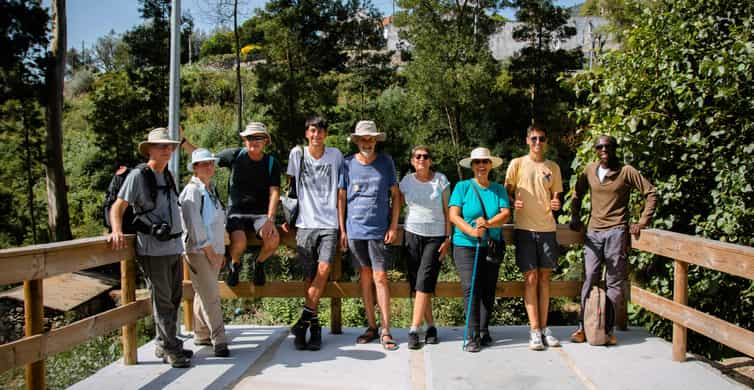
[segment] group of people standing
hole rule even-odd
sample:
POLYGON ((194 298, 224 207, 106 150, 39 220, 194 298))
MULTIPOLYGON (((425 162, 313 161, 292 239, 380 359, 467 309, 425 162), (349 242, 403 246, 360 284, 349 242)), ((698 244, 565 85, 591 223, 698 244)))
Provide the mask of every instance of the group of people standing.
MULTIPOLYGON (((296 350, 319 350, 323 342, 318 308, 337 250, 349 250, 354 268, 358 271, 368 327, 355 341, 360 344, 378 340, 387 351, 399 348, 390 331, 390 294, 387 273, 390 258, 386 245, 397 244, 399 216, 405 204, 404 237, 410 285, 416 296, 407 343, 412 350, 440 340, 432 317, 431 300, 436 288, 441 262, 451 250, 462 287, 470 337, 464 350, 474 353, 493 343, 489 327, 493 312, 499 269, 505 250, 502 227, 513 218, 516 261, 525 279, 524 299, 530 326, 529 349, 537 350, 561 345, 547 326, 550 277, 559 257, 554 212, 561 208, 562 179, 558 165, 544 157, 548 138, 544 128, 534 125, 527 130, 528 155, 511 160, 502 185, 490 179, 490 173, 504 162, 484 147, 476 148, 458 164, 471 170, 473 178, 452 185, 446 176, 432 169, 432 149, 426 145, 412 148, 410 162, 415 171, 398 180, 392 157, 376 152, 376 144, 386 138, 373 121, 359 121, 349 139, 359 150, 346 158, 338 149, 324 145, 329 130, 326 120, 315 115, 304 123, 307 144, 290 150, 286 174, 290 185, 295 186, 299 211, 295 222, 297 251, 307 284, 301 316, 291 329, 296 350), (379 307, 379 324, 373 307, 379 307)), ((274 220, 280 199, 281 167, 276 158, 263 152, 271 137, 263 123, 251 122, 241 134, 245 147, 226 149, 215 155, 186 141, 172 141, 164 128, 154 129, 139 147, 156 179, 158 195, 152 197, 144 175, 135 169, 126 179, 111 212, 113 247, 123 247, 122 216, 127 205, 133 205, 136 216, 149 224, 169 220, 169 234, 157 237, 154 229, 137 232, 136 254, 151 291, 157 334, 157 355, 175 367, 189 367, 191 355, 176 337, 176 316, 180 300, 181 256, 185 253, 195 291, 195 345, 213 345, 216 356, 229 356, 216 281, 223 263, 228 267, 227 285, 236 286, 249 231, 264 243, 254 263, 254 284, 265 284, 263 262, 273 254, 281 239, 274 220), (179 196, 171 192, 166 167, 171 154, 179 144, 192 157, 187 167, 194 175, 179 196), (212 178, 216 166, 231 168, 227 211, 218 196, 212 178), (229 260, 225 260, 224 229, 230 236, 229 260)), ((607 264, 607 296, 616 304, 621 302, 629 231, 635 234, 649 222, 656 203, 655 188, 632 167, 621 164, 615 155, 616 140, 603 135, 594 146, 601 160, 588 166, 576 182, 571 228, 581 229, 578 211, 585 192, 592 190, 592 210, 587 236, 585 293, 600 280, 602 263, 607 264), (640 222, 628 229, 628 195, 634 186, 648 199, 640 222)), ((582 326, 572 336, 573 342, 584 342, 582 326)), ((617 342, 612 331, 614 320, 607 324, 611 342, 617 342)), ((287 233, 292 227, 285 224, 280 228, 287 233)))

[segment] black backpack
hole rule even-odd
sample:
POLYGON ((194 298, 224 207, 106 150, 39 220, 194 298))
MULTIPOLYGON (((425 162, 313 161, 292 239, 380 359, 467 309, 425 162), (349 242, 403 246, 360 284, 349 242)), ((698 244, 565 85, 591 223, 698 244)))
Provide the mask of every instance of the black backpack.
MULTIPOLYGON (((133 168, 127 168, 121 172, 114 175, 109 184, 105 195, 103 207, 103 225, 112 233, 112 227, 110 219, 110 213, 112 206, 118 198, 118 194, 126 178, 133 169, 137 169, 145 176, 153 204, 156 204, 158 188, 154 173, 146 163, 142 163, 133 168)), ((135 218, 140 215, 146 214, 154 209, 145 210, 139 213, 135 213, 132 205, 130 203, 124 213, 122 219, 122 231, 126 234, 134 234, 139 230, 135 218)), ((167 168, 165 171, 165 179, 168 186, 178 198, 178 193, 171 173, 167 168)))

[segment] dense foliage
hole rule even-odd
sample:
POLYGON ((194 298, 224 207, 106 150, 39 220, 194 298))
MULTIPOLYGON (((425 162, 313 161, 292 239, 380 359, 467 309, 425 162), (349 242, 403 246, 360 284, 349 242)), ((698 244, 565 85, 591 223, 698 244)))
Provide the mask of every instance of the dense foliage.
MULTIPOLYGON (((691 0, 665 1, 658 3, 635 20, 632 28, 626 31, 623 49, 608 53, 601 59, 602 66, 594 72, 577 76, 572 83, 582 102, 574 114, 584 126, 581 134, 585 142, 573 164, 578 169, 594 158, 589 146, 598 134, 612 134, 622 145, 623 159, 636 167, 653 181, 661 198, 653 226, 668 230, 751 246, 754 242, 754 103, 754 46, 751 4, 732 0, 711 0, 702 2, 691 0)), ((691 306, 749 329, 754 328, 754 282, 692 266, 689 277, 691 306)), ((635 278, 640 283, 667 296, 671 294, 672 262, 645 255, 632 257, 635 278)), ((690 339, 691 350, 704 351, 716 357, 723 353, 722 346, 693 334, 690 339)), ((669 325, 641 311, 634 319, 667 336, 670 331, 669 325)))

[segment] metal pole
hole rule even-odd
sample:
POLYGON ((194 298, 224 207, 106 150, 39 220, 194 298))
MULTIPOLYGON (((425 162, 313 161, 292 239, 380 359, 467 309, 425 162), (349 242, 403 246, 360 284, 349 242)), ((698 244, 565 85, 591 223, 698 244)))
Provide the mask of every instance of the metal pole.
MULTIPOLYGON (((179 133, 178 129, 180 117, 180 38, 181 25, 180 18, 181 13, 180 0, 172 0, 170 42, 170 61, 169 104, 169 115, 168 126, 171 138, 175 140, 179 140, 179 133)), ((180 189, 179 172, 179 147, 172 156, 168 167, 172 172, 176 187, 180 189)))

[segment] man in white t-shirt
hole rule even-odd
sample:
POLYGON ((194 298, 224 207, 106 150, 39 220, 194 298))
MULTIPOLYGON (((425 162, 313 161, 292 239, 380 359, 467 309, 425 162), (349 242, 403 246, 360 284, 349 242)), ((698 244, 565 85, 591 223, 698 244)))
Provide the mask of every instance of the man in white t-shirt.
POLYGON ((343 161, 342 153, 338 149, 324 146, 327 135, 327 124, 324 118, 314 116, 306 120, 305 127, 305 136, 308 142, 306 147, 296 146, 290 152, 287 170, 290 185, 296 185, 299 212, 296 221, 296 236, 298 257, 302 263, 307 287, 302 315, 292 328, 296 350, 319 350, 321 346, 321 328, 318 317, 318 304, 328 278, 339 240, 338 201, 338 183, 343 161), (306 340, 307 327, 310 331, 310 340, 306 340))

